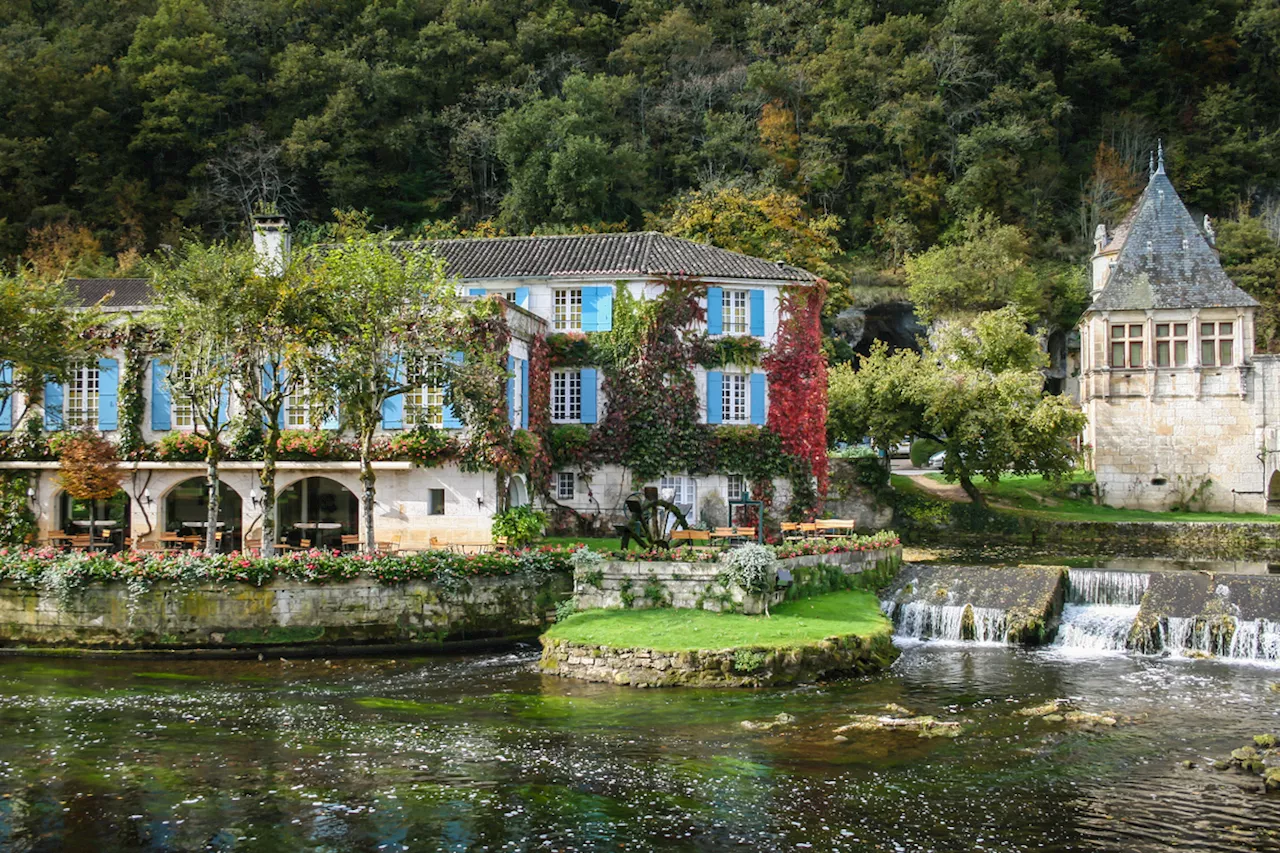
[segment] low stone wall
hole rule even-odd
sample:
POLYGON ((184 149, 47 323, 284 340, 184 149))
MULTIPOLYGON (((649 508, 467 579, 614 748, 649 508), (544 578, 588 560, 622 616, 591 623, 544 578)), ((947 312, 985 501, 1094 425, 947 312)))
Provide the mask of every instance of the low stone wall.
MULTIPOLYGON (((724 568, 719 562, 630 561, 605 561, 593 572, 576 572, 574 590, 578 609, 633 609, 669 607, 741 612, 751 614, 764 612, 764 603, 762 597, 749 595, 736 585, 726 583, 720 578, 724 568)), ((779 561, 779 568, 790 570, 799 586, 806 585, 819 567, 834 567, 845 576, 876 570, 896 569, 901 560, 901 545, 877 550, 802 556, 779 561)), ((829 591, 837 586, 826 584, 819 592, 829 591)), ((771 603, 782 598, 780 594, 770 599, 771 603)))
POLYGON ((510 577, 474 577, 453 588, 422 582, 387 584, 364 578, 346 583, 327 585, 277 580, 259 587, 243 584, 206 584, 187 587, 161 582, 133 597, 124 583, 95 583, 74 591, 64 604, 46 590, 0 581, 0 646, 28 645, 126 649, 135 648, 220 648, 381 643, 439 644, 455 640, 534 635, 549 623, 548 614, 571 586, 567 574, 548 578, 510 577))
POLYGON ((1033 544, 1069 544, 1077 547, 1083 542, 1122 552, 1140 551, 1175 556, 1210 558, 1221 557, 1238 559, 1250 555, 1272 558, 1280 557, 1280 524, 1222 522, 1037 522, 1032 529, 1033 544))
POLYGON ((889 666, 898 656, 889 631, 866 637, 832 637, 811 645, 786 649, 748 648, 670 652, 666 651, 587 645, 542 637, 543 654, 539 665, 543 672, 588 681, 640 687, 695 686, 702 687, 761 687, 806 682, 843 675, 868 674, 889 666))

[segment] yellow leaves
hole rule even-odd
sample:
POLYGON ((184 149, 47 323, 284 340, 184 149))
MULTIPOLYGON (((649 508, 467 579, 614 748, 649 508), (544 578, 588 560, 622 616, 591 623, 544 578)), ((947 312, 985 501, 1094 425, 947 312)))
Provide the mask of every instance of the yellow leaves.
POLYGON ((118 468, 119 458, 114 444, 97 433, 87 432, 72 436, 62 444, 58 480, 63 487, 72 497, 83 500, 106 499, 115 494, 125 474, 118 468))

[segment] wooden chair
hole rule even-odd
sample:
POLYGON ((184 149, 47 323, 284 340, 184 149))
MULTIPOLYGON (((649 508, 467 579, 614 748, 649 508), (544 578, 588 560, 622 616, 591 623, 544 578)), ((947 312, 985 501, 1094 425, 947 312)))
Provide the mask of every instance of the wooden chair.
POLYGON ((73 534, 69 536, 71 548, 77 550, 84 550, 89 548, 92 543, 92 537, 88 534, 73 534))
POLYGON ((345 552, 352 551, 358 551, 362 543, 360 534, 344 534, 340 536, 340 550, 345 552))
POLYGON ((671 533, 670 542, 673 547, 685 546, 702 549, 710 547, 711 532, 704 530, 676 530, 671 533))
POLYGON ((376 540, 375 545, 376 550, 380 553, 390 555, 398 553, 399 549, 399 544, 398 539, 376 540))
POLYGON ((816 522, 820 535, 830 538, 842 538, 852 535, 856 526, 856 522, 852 520, 834 519, 829 519, 816 522))
POLYGON ((256 537, 246 537, 242 543, 242 551, 246 553, 251 553, 255 552, 260 553, 262 546, 262 536, 256 537))

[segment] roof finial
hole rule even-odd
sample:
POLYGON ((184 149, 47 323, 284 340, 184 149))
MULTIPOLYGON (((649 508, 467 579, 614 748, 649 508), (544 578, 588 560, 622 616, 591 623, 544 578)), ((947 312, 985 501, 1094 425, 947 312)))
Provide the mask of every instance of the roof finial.
POLYGON ((1156 174, 1165 174, 1164 159, 1162 141, 1158 139, 1158 149, 1156 174))
POLYGON ((1153 177, 1155 173, 1155 163, 1154 152, 1149 151, 1149 178, 1153 177))

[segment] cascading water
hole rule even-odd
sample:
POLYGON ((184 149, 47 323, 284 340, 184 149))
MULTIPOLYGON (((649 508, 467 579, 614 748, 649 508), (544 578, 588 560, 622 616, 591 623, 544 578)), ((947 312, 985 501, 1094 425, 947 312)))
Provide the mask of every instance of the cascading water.
POLYGON ((941 605, 918 601, 912 601, 897 606, 895 614, 895 633, 902 637, 921 640, 928 639, 948 641, 970 640, 980 643, 1004 643, 1007 635, 1007 621, 1005 612, 994 608, 975 607, 968 605, 941 605))
POLYGON ((1054 646, 1060 649, 1093 652, 1124 651, 1142 599, 1148 587, 1150 576, 1144 573, 1071 569, 1068 573, 1067 602, 1063 609, 1054 646))
POLYGON ((1266 619, 1242 620, 1232 616, 1224 616, 1211 621, 1201 618, 1168 616, 1161 625, 1160 640, 1162 648, 1170 653, 1194 656, 1208 655, 1225 658, 1260 662, 1280 661, 1280 623, 1266 619))

